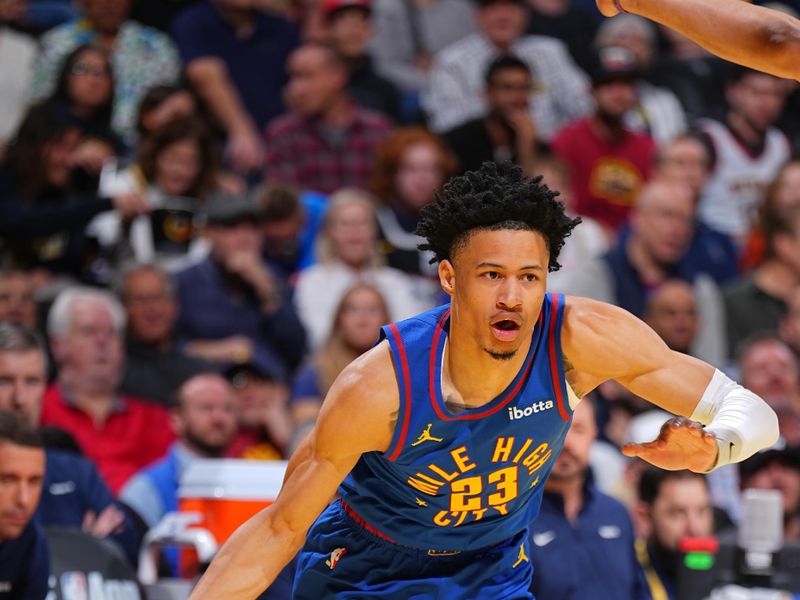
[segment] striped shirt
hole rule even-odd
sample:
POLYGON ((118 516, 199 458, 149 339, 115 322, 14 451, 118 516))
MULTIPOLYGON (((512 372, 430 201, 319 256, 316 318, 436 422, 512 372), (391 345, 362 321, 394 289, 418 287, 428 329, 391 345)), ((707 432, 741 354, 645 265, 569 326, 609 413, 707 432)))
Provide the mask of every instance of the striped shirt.
MULTIPOLYGON (((431 129, 440 132, 451 129, 471 119, 484 115, 487 109, 484 93, 486 72, 491 62, 502 53, 482 33, 476 32, 445 48, 435 56, 428 87, 422 97, 423 105, 429 116, 431 129)), ((531 97, 530 110, 541 140, 546 142, 565 124, 589 113, 592 108, 588 79, 575 64, 562 41, 541 36, 526 36, 518 39, 511 47, 510 53, 525 62, 530 69, 537 87, 531 97)))

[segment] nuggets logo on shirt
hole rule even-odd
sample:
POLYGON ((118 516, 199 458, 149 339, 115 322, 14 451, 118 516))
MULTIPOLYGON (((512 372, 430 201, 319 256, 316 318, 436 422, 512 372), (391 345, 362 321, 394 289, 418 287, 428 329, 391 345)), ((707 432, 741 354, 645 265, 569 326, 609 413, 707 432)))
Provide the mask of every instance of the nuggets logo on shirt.
MULTIPOLYGON (((544 466, 554 453, 548 442, 537 443, 531 438, 517 440, 512 436, 495 438, 492 456, 485 458, 498 468, 482 475, 470 475, 477 467, 466 445, 453 449, 449 453, 407 479, 406 483, 417 491, 432 497, 438 496, 442 490, 449 495, 449 510, 441 510, 432 515, 432 522, 439 527, 458 527, 466 522, 479 521, 490 511, 503 515, 508 514, 508 504, 518 498, 521 483, 525 486, 523 490, 532 488, 539 482, 539 476, 530 484, 520 481, 521 476, 529 481, 536 472, 544 466)), ((427 504, 417 499, 417 505, 427 507, 427 504)))

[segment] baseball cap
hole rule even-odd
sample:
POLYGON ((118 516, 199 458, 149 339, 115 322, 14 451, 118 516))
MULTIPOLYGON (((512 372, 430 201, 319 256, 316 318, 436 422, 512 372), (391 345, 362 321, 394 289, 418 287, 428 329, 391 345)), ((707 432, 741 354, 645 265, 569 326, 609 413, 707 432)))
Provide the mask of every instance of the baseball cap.
POLYGON ((259 378, 268 381, 282 382, 287 380, 287 376, 284 367, 273 357, 267 352, 262 349, 256 349, 250 357, 245 361, 231 364, 223 371, 223 375, 237 388, 237 382, 241 383, 249 376, 254 375, 259 378))
POLYGON ((599 49, 594 56, 590 66, 589 72, 593 85, 598 85, 615 81, 631 81, 636 79, 641 75, 638 63, 633 53, 625 48, 614 46, 610 46, 599 49))
POLYGON ((206 210, 206 223, 209 225, 231 225, 247 219, 258 220, 260 216, 260 212, 252 199, 247 196, 235 195, 223 192, 217 192, 209 200, 206 210))
POLYGON ((362 10, 368 14, 371 14, 371 0, 323 0, 321 7, 322 15, 326 18, 330 18, 335 13, 344 9, 355 8, 362 10))

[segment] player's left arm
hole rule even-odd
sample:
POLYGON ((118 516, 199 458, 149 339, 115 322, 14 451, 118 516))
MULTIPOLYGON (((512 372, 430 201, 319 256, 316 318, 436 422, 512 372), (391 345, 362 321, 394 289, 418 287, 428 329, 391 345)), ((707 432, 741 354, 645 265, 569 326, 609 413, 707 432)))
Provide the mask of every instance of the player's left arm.
POLYGON ((567 297, 562 340, 568 382, 580 397, 604 381, 614 379, 639 396, 673 413, 707 425, 705 429, 684 418, 674 419, 663 428, 657 440, 649 443, 628 445, 624 450, 626 454, 640 457, 667 470, 687 469, 703 472, 724 464, 743 460, 762 448, 772 445, 779 436, 776 415, 762 399, 734 382, 710 365, 693 357, 670 350, 652 329, 625 310, 605 303, 578 297, 567 297))

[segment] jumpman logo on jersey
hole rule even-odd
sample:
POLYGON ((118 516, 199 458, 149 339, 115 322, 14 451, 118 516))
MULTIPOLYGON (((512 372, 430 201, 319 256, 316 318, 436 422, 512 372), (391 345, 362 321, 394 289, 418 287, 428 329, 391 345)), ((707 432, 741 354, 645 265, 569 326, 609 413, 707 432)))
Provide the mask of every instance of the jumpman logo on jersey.
POLYGON ((441 438, 433 437, 430 432, 433 423, 429 423, 426 428, 415 442, 411 443, 411 446, 416 446, 426 441, 441 442, 444 440, 441 438))
POLYGON ((539 482, 540 481, 540 477, 538 475, 535 480, 530 484, 530 488, 532 488, 536 486, 539 482))
POLYGON ((530 562, 525 552, 524 543, 520 545, 519 551, 519 555, 516 561, 512 566, 512 568, 515 568, 523 562, 530 562))
POLYGON ((427 502, 424 501, 419 499, 420 498, 415 498, 417 505, 422 507, 426 507, 428 506, 427 502))

